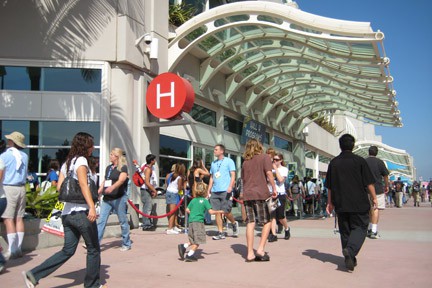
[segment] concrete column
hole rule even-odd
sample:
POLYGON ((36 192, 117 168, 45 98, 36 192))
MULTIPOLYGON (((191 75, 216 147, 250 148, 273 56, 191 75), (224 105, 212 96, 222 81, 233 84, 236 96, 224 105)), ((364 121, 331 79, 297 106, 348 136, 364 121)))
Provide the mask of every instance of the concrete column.
POLYGON ((304 141, 300 140, 297 140, 293 141, 293 156, 294 160, 297 164, 297 169, 296 173, 299 177, 301 180, 305 175, 305 171, 306 167, 305 162, 305 145, 304 141))
POLYGON ((313 176, 314 178, 318 178, 319 174, 319 154, 317 151, 316 154, 314 161, 314 165, 313 176))

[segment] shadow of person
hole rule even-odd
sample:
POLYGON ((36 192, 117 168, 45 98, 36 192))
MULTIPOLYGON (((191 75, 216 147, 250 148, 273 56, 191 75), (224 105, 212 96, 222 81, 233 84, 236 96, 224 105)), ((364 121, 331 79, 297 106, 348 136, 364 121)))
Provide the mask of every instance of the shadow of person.
POLYGON ((232 247, 231 248, 235 254, 238 254, 241 255, 245 260, 247 256, 247 246, 243 244, 234 244, 230 246, 232 247))
MULTIPOLYGON (((24 264, 33 260, 33 258, 37 257, 39 255, 32 252, 35 252, 33 251, 29 252, 25 252, 22 257, 13 259, 10 259, 6 262, 5 269, 23 265, 24 264)), ((2 273, 6 272, 8 271, 5 271, 2 273)))
MULTIPOLYGON (((86 270, 85 268, 81 269, 73 272, 62 274, 55 277, 69 279, 73 280, 73 282, 66 284, 58 286, 55 287, 58 288, 64 288, 76 286, 80 286, 83 284, 85 276, 86 270)), ((105 265, 101 265, 100 268, 100 284, 106 283, 109 278, 108 269, 111 266, 105 265)))
POLYGON ((318 260, 324 263, 331 263, 337 266, 337 270, 343 271, 347 271, 347 269, 345 269, 344 258, 342 257, 331 254, 319 252, 318 250, 310 249, 306 250, 301 254, 317 260, 318 260))
POLYGON ((118 248, 122 247, 122 240, 112 240, 114 241, 107 242, 100 245, 101 252, 105 251, 106 250, 114 248, 118 248))

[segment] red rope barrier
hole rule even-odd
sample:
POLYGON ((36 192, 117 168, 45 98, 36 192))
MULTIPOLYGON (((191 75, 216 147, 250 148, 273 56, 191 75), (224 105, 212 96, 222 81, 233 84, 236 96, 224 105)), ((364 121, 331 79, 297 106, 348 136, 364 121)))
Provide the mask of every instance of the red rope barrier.
POLYGON ((234 197, 233 196, 233 200, 238 203, 243 204, 245 203, 241 200, 237 199, 234 197))
POLYGON ((170 212, 163 215, 149 215, 144 213, 138 209, 130 199, 128 199, 128 202, 135 211, 144 217, 153 219, 158 218, 162 218, 167 217, 175 213, 181 205, 183 202, 184 198, 184 196, 176 206, 174 210, 170 211, 170 212))

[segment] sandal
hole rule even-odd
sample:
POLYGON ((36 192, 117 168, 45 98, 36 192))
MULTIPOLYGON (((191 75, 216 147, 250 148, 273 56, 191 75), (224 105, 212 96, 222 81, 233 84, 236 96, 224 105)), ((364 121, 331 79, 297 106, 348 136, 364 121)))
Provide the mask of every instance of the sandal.
POLYGON ((268 254, 261 255, 257 254, 254 260, 258 262, 270 261, 270 258, 268 254))

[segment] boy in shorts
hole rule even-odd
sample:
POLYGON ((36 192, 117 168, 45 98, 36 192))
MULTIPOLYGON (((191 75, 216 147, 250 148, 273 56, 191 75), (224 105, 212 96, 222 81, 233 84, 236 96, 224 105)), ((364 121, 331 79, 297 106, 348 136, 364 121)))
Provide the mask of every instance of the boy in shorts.
POLYGON ((197 191, 196 197, 190 202, 186 210, 187 213, 189 213, 188 242, 183 244, 178 244, 178 250, 180 258, 186 262, 196 262, 197 259, 194 254, 200 244, 206 244, 206 234, 204 222, 205 214, 206 211, 213 215, 216 214, 222 214, 225 212, 222 210, 217 211, 213 210, 209 202, 205 197, 208 191, 197 191), (189 246, 189 250, 185 257, 186 250, 189 246))

